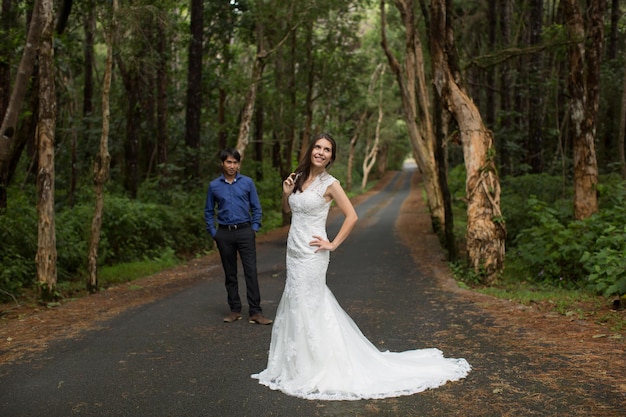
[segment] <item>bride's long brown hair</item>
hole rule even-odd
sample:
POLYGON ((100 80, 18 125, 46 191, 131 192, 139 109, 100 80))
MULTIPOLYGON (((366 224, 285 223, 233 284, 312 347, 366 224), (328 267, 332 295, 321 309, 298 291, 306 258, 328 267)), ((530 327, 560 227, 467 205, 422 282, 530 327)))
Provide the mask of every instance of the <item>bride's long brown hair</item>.
POLYGON ((332 151, 330 162, 326 165, 326 169, 330 167, 335 160, 336 156, 336 149, 337 147, 336 142, 332 136, 328 133, 321 133, 315 137, 309 146, 307 151, 294 171, 296 175, 293 193, 297 191, 302 192, 302 188, 311 171, 311 158, 314 147, 318 140, 325 139, 331 143, 332 151))

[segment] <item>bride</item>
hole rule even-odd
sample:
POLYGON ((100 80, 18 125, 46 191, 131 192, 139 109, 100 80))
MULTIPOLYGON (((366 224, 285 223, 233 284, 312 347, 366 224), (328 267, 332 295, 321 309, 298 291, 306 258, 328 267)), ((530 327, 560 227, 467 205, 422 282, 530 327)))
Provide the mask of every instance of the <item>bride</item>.
POLYGON ((311 145, 298 167, 283 183, 283 209, 293 214, 287 242, 286 261, 287 276, 283 294, 278 307, 271 338, 267 368, 252 377, 268 387, 296 397, 321 400, 346 400, 375 399, 412 394, 466 377, 471 368, 465 359, 444 358, 441 351, 433 348, 399 352, 379 351, 362 333, 355 323, 340 306, 326 284, 326 273, 331 253, 346 240, 357 220, 357 214, 340 183, 325 171, 336 158, 336 143, 329 134, 321 134, 311 145), (338 233, 331 242, 326 236, 326 220, 333 199, 346 218, 338 233))

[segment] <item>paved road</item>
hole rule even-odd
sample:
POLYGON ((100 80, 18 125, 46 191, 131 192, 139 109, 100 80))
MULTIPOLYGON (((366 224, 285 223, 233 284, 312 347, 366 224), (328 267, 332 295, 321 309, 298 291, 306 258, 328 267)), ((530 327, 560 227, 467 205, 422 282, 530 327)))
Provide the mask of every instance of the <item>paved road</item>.
MULTIPOLYGON (((28 363, 0 366, 0 417, 141 416, 151 417, 356 416, 557 416, 579 415, 600 416, 619 415, 621 400, 602 386, 589 381, 563 381, 558 378, 559 369, 569 365, 557 355, 542 361, 531 349, 514 351, 508 333, 494 334, 491 319, 474 304, 444 290, 413 261, 407 248, 398 241, 394 227, 401 205, 409 193, 412 170, 398 173, 386 188, 357 207, 360 218, 359 225, 344 245, 332 255, 328 283, 340 303, 372 341, 383 350, 397 351, 416 348, 438 347, 449 357, 465 357, 474 368, 466 379, 413 396, 371 401, 325 402, 301 400, 267 389, 248 376, 264 368, 272 327, 247 324, 245 320, 231 324, 221 323, 226 310, 221 268, 219 263, 207 269, 207 280, 167 298, 123 313, 98 330, 87 331, 80 339, 56 342, 28 363), (538 374, 557 374, 548 384, 538 374)), ((259 245, 259 269, 265 314, 273 318, 283 288, 285 237, 259 245)), ((328 228, 331 236, 339 226, 333 220, 328 228)))

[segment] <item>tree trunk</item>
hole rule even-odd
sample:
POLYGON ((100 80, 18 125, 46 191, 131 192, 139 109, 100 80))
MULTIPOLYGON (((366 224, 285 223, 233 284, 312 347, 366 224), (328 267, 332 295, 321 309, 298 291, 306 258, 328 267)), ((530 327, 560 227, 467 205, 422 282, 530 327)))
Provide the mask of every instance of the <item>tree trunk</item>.
POLYGON ((187 87, 186 120, 185 127, 185 143, 187 148, 186 159, 185 174, 187 178, 199 178, 200 172, 199 162, 200 134, 200 119, 202 103, 202 78, 203 36, 203 26, 204 0, 191 0, 191 22, 190 26, 191 36, 189 49, 187 87))
MULTIPOLYGON (((485 70, 485 94, 486 98, 485 115, 485 123, 488 128, 493 130, 496 125, 496 102, 495 98, 496 90, 495 82, 496 76, 496 66, 488 66, 485 70)), ((498 28, 496 6, 497 0, 488 0, 487 4, 488 46, 489 50, 498 50, 496 33, 498 28)))
POLYGON ((377 122, 375 132, 375 137, 370 152, 366 150, 366 154, 363 161, 363 175, 361 189, 365 190, 370 172, 377 160, 380 138, 380 131, 384 113, 383 110, 383 85, 385 69, 385 66, 380 66, 380 72, 379 76, 380 84, 377 122))
POLYGON ((246 96, 240 124, 236 148, 239 152, 243 161, 245 150, 249 142, 249 138, 251 122, 254 114, 257 90, 264 70, 266 54, 263 44, 264 30, 262 23, 257 22, 256 32, 257 34, 257 53, 253 65, 250 84, 246 96))
POLYGON ((446 0, 432 0, 431 5, 431 53, 435 88, 459 126, 467 175, 466 183, 467 213, 467 251, 472 268, 487 282, 493 282, 504 267, 505 245, 506 233, 500 208, 500 186, 495 164, 495 153, 492 133, 485 128, 478 110, 472 101, 456 82, 462 78, 457 71, 453 30, 446 6, 446 0))
MULTIPOLYGON (((503 176, 509 175, 511 169, 511 165, 506 138, 509 132, 513 132, 513 118, 511 115, 512 106, 511 91, 510 87, 512 78, 511 75, 511 65, 508 61, 501 64, 499 89, 500 93, 500 110, 502 115, 500 125, 503 133, 501 138, 497 142, 497 148, 500 159, 500 171, 503 176)), ((502 43, 504 47, 508 47, 511 43, 511 30, 510 26, 511 20, 511 0, 500 0, 500 26, 502 43)))
MULTIPOLYGON (((83 22, 83 29, 85 38, 84 42, 83 57, 84 61, 83 68, 84 72, 83 91, 82 124, 82 143, 89 143, 92 121, 94 80, 93 82, 94 62, 94 38, 96 27, 93 0, 86 1, 86 9, 83 22)), ((73 138, 71 153, 71 157, 72 165, 71 170, 70 185, 68 193, 68 201, 71 208, 74 204, 74 197, 76 188, 78 171, 78 158, 77 154, 78 138, 73 138)))
POLYGON ((385 1, 381 0, 380 6, 381 14, 381 44, 389 62, 390 67, 395 74, 401 94, 405 121, 407 125, 408 133, 413 152, 423 177, 432 221, 433 229, 437 232, 445 227, 445 218, 441 190, 438 183, 436 161, 434 155, 434 145, 435 141, 430 113, 429 94, 425 77, 423 54, 419 37, 415 24, 413 0, 395 0, 395 4, 400 12, 406 33, 405 40, 405 62, 402 66, 395 57, 387 44, 385 24, 385 1))
MULTIPOLYGON (((543 159, 542 155, 543 135, 544 111, 544 97, 545 95, 543 83, 544 78, 543 63, 543 51, 537 51, 530 56, 528 91, 529 104, 528 109, 528 162, 533 173, 537 174, 543 172, 543 159)), ((530 33, 529 36, 529 42, 531 46, 536 46, 543 42, 542 38, 543 22, 543 0, 531 0, 530 5, 530 13, 528 21, 530 33)))
POLYGON ((38 46, 41 33, 41 21, 40 17, 42 0, 36 0, 33 6, 33 11, 30 22, 27 38, 21 60, 17 72, 9 102, 6 108, 0 129, 0 212, 7 208, 7 189, 11 175, 10 170, 11 161, 14 157, 17 138, 17 127, 22 106, 28 87, 28 82, 32 75, 35 64, 38 46))
POLYGON ((362 113, 356 126, 352 136, 349 143, 350 143, 347 166, 346 181, 346 191, 351 191, 353 183, 352 172, 353 170, 355 149, 363 126, 368 116, 368 112, 366 108, 362 113))
POLYGON ((243 159, 246 148, 249 142, 249 137, 251 122, 254 112, 257 90, 264 68, 264 61, 260 54, 257 54, 253 67, 251 82, 246 97, 240 125, 236 148, 243 159))
POLYGON ((458 251, 454 229, 454 217, 452 207, 452 200, 448 184, 448 168, 446 146, 450 116, 448 112, 444 111, 440 96, 437 93, 435 88, 433 98, 434 126, 436 141, 435 154, 438 164, 438 178, 442 193, 446 223, 443 231, 444 243, 448 256, 449 262, 455 262, 458 258, 458 251))
MULTIPOLYGON (((11 76, 12 56, 14 51, 10 49, 8 42, 2 42, 0 45, 0 57, 3 57, 0 61, 0 115, 4 116, 9 104, 11 92, 11 76)), ((12 0, 2 0, 2 3, 0 13, 0 30, 6 34, 10 33, 13 24, 15 19, 14 13, 14 9, 12 6, 12 0)))
POLYGON ((109 176, 110 158, 108 147, 108 142, 110 113, 109 96, 110 92, 113 62, 113 50, 117 29, 117 22, 118 0, 113 0, 112 10, 111 25, 108 33, 105 33, 105 37, 107 49, 102 95, 102 129, 100 141, 100 149, 94 164, 93 173, 95 201, 94 215, 92 219, 91 232, 89 243, 88 263, 89 275, 87 285, 87 289, 92 293, 98 291, 98 276, 97 272, 98 258, 98 251, 101 234, 102 218, 104 210, 104 186, 109 176))
MULTIPOLYGON (((259 100, 256 106, 254 121, 254 159, 257 163, 256 176, 256 181, 262 181, 264 178, 263 166, 264 156, 263 147, 264 149, 264 120, 265 112, 263 100, 259 100)), ((262 97, 263 88, 263 84, 260 82, 258 89, 259 96, 262 97)))
POLYGON ((589 17, 587 24, 590 33, 585 34, 585 24, 577 0, 563 0, 564 12, 568 33, 574 41, 569 49, 570 72, 568 82, 568 87, 570 94, 570 116, 574 158, 574 215, 576 219, 584 219, 598 211, 597 191, 598 171, 595 147, 596 123, 599 98, 600 56, 603 44, 603 30, 604 0, 592 0, 588 11, 589 17))
POLYGON ((618 56, 618 45, 620 37, 619 34, 620 28, 620 18, 622 14, 620 7, 620 0, 611 0, 610 26, 608 38, 607 53, 607 60, 615 60, 618 56))
POLYGON ((617 141, 619 148, 619 162, 621 167, 622 179, 626 181, 626 152, 624 152, 625 141, 626 137, 626 65, 624 68, 624 80, 622 84, 622 102, 620 115, 619 120, 619 128, 618 141, 617 141))
MULTIPOLYGON (((312 128, 314 107, 313 106, 313 95, 315 83, 315 64, 312 52, 313 50, 313 22, 307 22, 306 33, 306 43, 305 48, 306 52, 307 72, 307 87, 305 103, 305 120, 303 132, 300 145, 300 150, 298 160, 300 160, 305 154, 312 136, 312 128)), ((348 175, 350 175, 350 170, 348 170, 348 175)))
POLYGON ((38 57, 39 67, 39 90, 38 149, 37 200, 38 222, 38 248, 36 256, 37 278, 41 299, 49 300, 54 298, 57 280, 57 271, 56 264, 57 258, 54 203, 55 185, 54 149, 56 116, 55 72, 54 63, 53 34, 53 7, 52 0, 42 0, 41 5, 41 40, 38 57))
MULTIPOLYGON (((367 119, 369 116, 369 111, 366 107, 363 111, 356 126, 351 139, 348 158, 346 182, 346 191, 351 191, 353 182, 352 176, 354 153, 359 137, 367 119)), ((372 95, 376 83, 381 75, 381 71, 385 71, 383 64, 378 64, 371 75, 368 87, 368 96, 372 95)))
POLYGON ((157 69, 157 129, 156 133, 157 143, 157 157, 158 171, 161 176, 167 176, 166 164, 168 161, 168 126, 167 122, 168 118, 167 105, 168 99, 167 94, 168 78, 167 63, 168 65, 167 42, 170 36, 166 36, 167 30, 165 23, 165 16, 159 16, 158 21, 160 29, 156 35, 157 39, 157 50, 158 54, 157 69))

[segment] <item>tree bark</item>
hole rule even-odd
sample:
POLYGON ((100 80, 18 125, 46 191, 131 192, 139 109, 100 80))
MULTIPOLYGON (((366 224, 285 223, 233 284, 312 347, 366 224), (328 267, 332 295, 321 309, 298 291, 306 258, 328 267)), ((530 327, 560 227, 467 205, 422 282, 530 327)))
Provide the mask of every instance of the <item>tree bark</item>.
MULTIPOLYGON (((264 45, 265 30, 264 26, 261 22, 257 22, 256 30, 257 42, 257 51, 252 70, 249 88, 245 100, 241 118, 236 148, 239 152, 243 161, 245 150, 249 142, 251 121, 254 113, 257 91, 265 66, 265 61, 267 57, 276 51, 289 39, 296 40, 291 36, 295 36, 294 32, 297 26, 292 26, 285 35, 271 50, 267 51, 264 45)), ((287 155, 291 155, 291 147, 287 155)), ((292 42, 292 50, 294 45, 292 42)))
POLYGON ((17 72, 9 102, 5 111, 0 129, 0 211, 6 209, 7 205, 7 189, 11 175, 10 171, 11 161, 16 151, 15 149, 17 142, 17 128, 19 117, 27 90, 28 86, 28 82, 32 75, 36 60, 37 50, 39 46, 41 31, 41 24, 40 20, 42 0, 36 0, 33 6, 33 12, 31 18, 26 42, 20 63, 17 72))
MULTIPOLYGON (((300 160, 305 154, 312 136, 312 128, 314 107, 313 104, 313 95, 315 84, 315 64, 312 52, 313 52, 313 22, 307 22, 305 46, 306 50, 307 74, 307 87, 305 103, 305 121, 300 146, 300 150, 298 160, 300 160)), ((348 175, 351 175, 350 170, 348 170, 348 175)))
POLYGON ((54 200, 55 188, 54 145, 55 137, 56 113, 55 74, 53 40, 53 7, 52 0, 43 0, 40 5, 41 27, 41 40, 38 59, 39 65, 39 112, 37 141, 38 145, 37 200, 38 222, 38 248, 35 261, 37 266, 37 278, 41 298, 46 301, 55 298, 57 278, 57 250, 56 245, 54 200))
MULTIPOLYGON (((0 61, 0 115, 4 116, 6 110, 9 104, 11 92, 11 71, 13 51, 9 49, 9 44, 3 41, 0 45, 0 57, 3 57, 0 61)), ((14 9, 12 6, 12 0, 2 0, 0 15, 0 31, 9 34, 15 19, 14 13, 14 9)))
POLYGON ((431 31, 430 36, 433 73, 435 87, 443 102, 455 119, 459 127, 467 175, 466 181, 467 215, 467 253, 473 269, 488 283, 496 280, 504 265, 506 231, 500 209, 500 186, 495 163, 495 153, 492 133, 484 126, 478 109, 458 83, 462 76, 457 70, 454 41, 454 35, 447 7, 446 0, 432 0, 431 5, 431 31))
POLYGON ((165 16, 157 17, 160 29, 156 35, 157 39, 157 50, 158 54, 157 69, 157 130, 156 134, 157 142, 157 157, 158 171, 161 176, 168 176, 166 165, 168 161, 168 115, 167 96, 168 76, 167 65, 168 63, 167 44, 169 37, 165 23, 165 16))
MULTIPOLYGON (((511 170, 511 165, 506 137, 508 133, 513 131, 513 117, 511 116, 512 104, 511 91, 510 87, 512 78, 511 75, 511 65, 508 61, 501 64, 499 88, 500 93, 501 129, 504 136, 497 141, 497 148, 500 159, 500 171, 503 177, 509 174, 511 170)), ((508 47, 511 43, 511 0, 500 0, 499 18, 502 43, 504 47, 508 47)))
POLYGON ((619 148, 619 162, 621 167, 622 179, 626 181, 626 152, 624 152, 625 141, 626 137, 626 68, 624 68, 624 81, 622 85, 622 102, 619 123, 619 136, 617 141, 619 148))
POLYGON ((240 124, 238 138, 236 148, 239 152, 243 161, 245 150, 249 142, 249 137, 251 122, 254 112, 257 89, 265 66, 262 53, 258 53, 255 59, 252 72, 251 81, 246 97, 244 107, 240 124))
POLYGON ((94 215, 92 219, 90 239, 89 241, 88 264, 89 275, 87 285, 88 291, 92 293, 98 291, 98 275, 97 271, 98 261, 98 250, 101 236, 102 218, 104 210, 104 187, 109 176, 110 160, 110 156, 108 148, 108 142, 110 115, 109 95, 110 93, 113 62, 113 50, 116 37, 117 27, 117 22, 118 0, 113 0, 112 7, 112 14, 110 27, 108 33, 105 31, 105 36, 107 51, 104 75, 102 95, 102 128, 99 152, 94 162, 93 173, 95 200, 94 215))
MULTIPOLYGON (((625 152, 626 141, 626 65, 624 65, 624 75, 622 88, 622 92, 619 121, 618 142, 618 151, 621 176, 623 180, 626 180, 626 150, 625 152)), ((619 17, 621 13, 619 7, 619 0, 613 0, 611 11, 611 27, 610 44, 608 50, 609 59, 615 59, 617 56, 617 38, 619 17)))
MULTIPOLYGON (((528 161, 533 173, 537 174, 543 172, 543 158, 542 154, 543 138, 544 108, 544 89, 543 82, 544 78, 543 61, 543 52, 539 50, 530 56, 530 67, 528 87, 528 96, 529 100, 528 113, 528 161)), ((530 12, 528 22, 530 32, 529 37, 529 42, 532 47, 538 45, 542 42, 543 20, 543 0, 530 0, 530 12)))
POLYGON ((603 44, 603 30, 604 0, 591 0, 589 9, 588 34, 585 34, 585 24, 582 13, 576 0, 564 0, 563 4, 567 30, 573 42, 569 49, 569 56, 570 70, 568 82, 568 87, 570 94, 570 116, 574 158, 574 215, 576 219, 584 219, 598 211, 597 191, 598 177, 598 171, 595 147, 596 128, 599 99, 600 56, 603 44))
POLYGON ((405 38, 405 63, 401 65, 388 46, 386 38, 385 17, 385 1, 381 0, 380 6, 381 16, 381 45, 386 55, 391 69, 395 74, 401 94, 405 121, 407 125, 408 133, 414 156, 422 173, 432 221, 433 229, 437 232, 445 227, 445 218, 441 190, 438 183, 436 162, 434 154, 434 147, 435 141, 430 113, 429 94, 425 78, 423 52, 415 24, 413 0, 395 0, 394 3, 400 12, 406 33, 405 38))
POLYGON ((352 171, 353 171, 355 149, 364 124, 368 116, 368 111, 366 108, 362 113, 356 126, 352 136, 349 143, 350 144, 348 157, 346 177, 346 191, 351 191, 353 183, 352 171))
MULTIPOLYGON (((83 68, 84 72, 83 91, 82 114, 82 143, 89 143, 90 134, 92 123, 94 80, 93 82, 94 62, 94 38, 96 27, 93 0, 89 0, 85 3, 87 9, 83 18, 83 29, 85 38, 84 42, 83 57, 84 61, 83 68)), ((72 165, 71 170, 70 185, 68 193, 68 200, 71 207, 73 207, 78 173, 77 167, 78 163, 77 148, 78 147, 77 138, 73 138, 71 153, 71 157, 72 165)))
POLYGON ((187 178, 199 178, 200 171, 198 153, 200 145, 200 119, 202 103, 202 67, 203 45, 203 22, 204 0, 191 0, 191 22, 190 26, 191 34, 189 49, 187 87, 186 119, 185 128, 185 142, 187 149, 185 172, 187 178))
POLYGON ((379 77, 380 83, 378 110, 378 116, 376 125, 374 141, 368 153, 367 148, 366 149, 365 156, 363 162, 363 175, 361 187, 362 191, 366 188, 369 175, 370 172, 376 162, 378 154, 380 139, 380 131, 384 113, 383 110, 383 86, 385 67, 381 66, 379 77))

